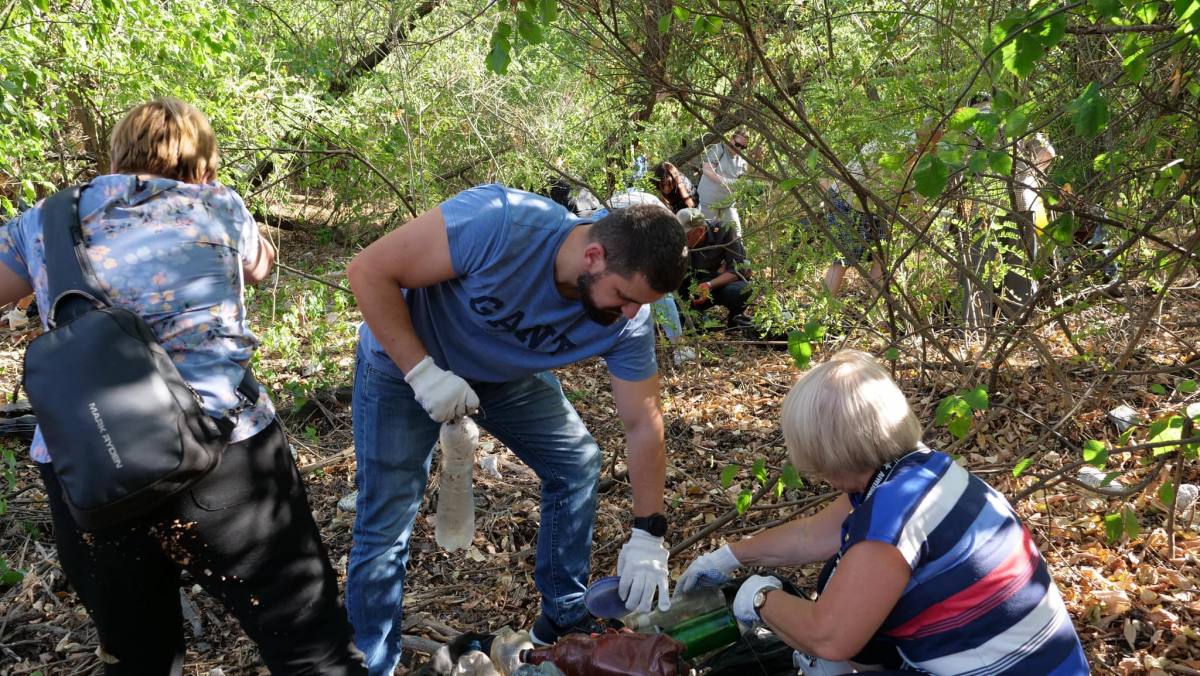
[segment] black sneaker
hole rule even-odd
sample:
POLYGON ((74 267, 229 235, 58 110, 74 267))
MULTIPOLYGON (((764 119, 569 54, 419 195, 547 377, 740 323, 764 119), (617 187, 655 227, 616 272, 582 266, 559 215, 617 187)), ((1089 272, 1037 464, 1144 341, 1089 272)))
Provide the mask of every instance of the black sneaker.
POLYGON ((533 644, 538 647, 550 645, 554 643, 563 636, 576 633, 591 634, 601 634, 605 629, 590 614, 586 614, 572 625, 564 627, 552 621, 543 614, 538 617, 529 631, 530 637, 533 644))

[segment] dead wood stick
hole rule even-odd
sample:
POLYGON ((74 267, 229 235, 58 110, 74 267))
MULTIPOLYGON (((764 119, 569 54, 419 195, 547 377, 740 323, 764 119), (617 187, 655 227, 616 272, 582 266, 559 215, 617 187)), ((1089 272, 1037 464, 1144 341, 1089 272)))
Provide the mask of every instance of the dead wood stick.
MULTIPOLYGON (((669 555, 675 556, 716 531, 726 524, 741 516, 741 512, 736 507, 705 527, 670 550, 669 555)), ((769 490, 774 488, 775 484, 780 480, 782 473, 777 471, 752 497, 749 506, 755 505, 769 490)))
POLYGON ((402 635, 402 647, 407 649, 433 655, 443 644, 420 636, 406 635, 402 635))
POLYGON ((328 458, 299 468, 299 472, 303 476, 341 461, 354 455, 354 447, 352 446, 328 458))

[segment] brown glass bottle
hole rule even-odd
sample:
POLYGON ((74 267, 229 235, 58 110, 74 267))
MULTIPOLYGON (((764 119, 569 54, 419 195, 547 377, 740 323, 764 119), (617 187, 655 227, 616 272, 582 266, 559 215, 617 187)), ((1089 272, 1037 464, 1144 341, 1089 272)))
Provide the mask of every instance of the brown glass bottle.
POLYGON ((535 665, 550 661, 568 676, 678 676, 682 673, 679 667, 679 659, 685 649, 683 644, 664 634, 638 634, 623 632, 591 636, 576 634, 565 636, 552 646, 523 651, 521 655, 522 662, 535 665))

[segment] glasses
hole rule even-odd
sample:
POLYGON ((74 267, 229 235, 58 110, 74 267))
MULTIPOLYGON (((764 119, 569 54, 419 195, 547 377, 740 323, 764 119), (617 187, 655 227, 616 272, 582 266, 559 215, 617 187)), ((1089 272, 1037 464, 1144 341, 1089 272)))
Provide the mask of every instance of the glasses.
POLYGON ((732 143, 733 147, 742 150, 747 148, 747 144, 743 143, 739 143, 735 141, 735 142, 732 143))

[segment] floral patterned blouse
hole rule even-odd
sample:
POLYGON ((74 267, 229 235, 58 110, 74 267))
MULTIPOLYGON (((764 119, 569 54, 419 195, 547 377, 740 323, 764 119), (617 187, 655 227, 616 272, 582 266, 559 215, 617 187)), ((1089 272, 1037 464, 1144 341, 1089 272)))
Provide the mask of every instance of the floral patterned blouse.
MULTIPOLYGON (((99 281, 114 303, 140 314, 154 331, 182 375, 202 397, 208 414, 218 417, 242 404, 236 389, 259 341, 249 330, 243 298, 243 266, 257 261, 260 243, 257 228, 239 195, 220 183, 188 184, 169 179, 143 180, 131 175, 108 175, 94 179, 81 195, 79 209, 88 253, 99 281)), ((0 229, 0 261, 34 287, 44 326, 50 305, 42 235, 41 202, 0 229)), ((233 416, 238 422, 230 441, 244 441, 268 426, 275 416, 274 405, 263 389, 257 403, 233 416)), ((39 431, 35 432, 31 453, 35 462, 50 462, 50 455, 39 431)))

